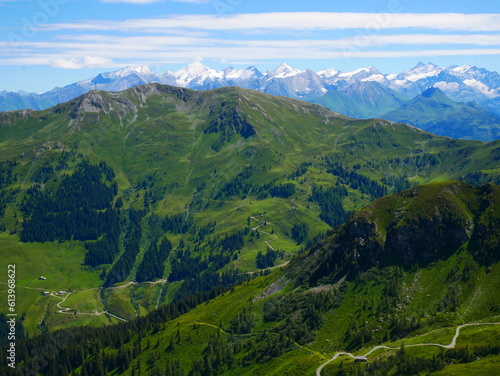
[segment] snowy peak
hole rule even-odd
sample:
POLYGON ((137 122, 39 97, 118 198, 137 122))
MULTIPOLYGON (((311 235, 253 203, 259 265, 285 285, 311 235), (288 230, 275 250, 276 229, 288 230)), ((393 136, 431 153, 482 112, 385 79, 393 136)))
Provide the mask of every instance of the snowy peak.
POLYGON ((361 81, 365 80, 370 81, 378 81, 386 79, 379 70, 375 67, 371 66, 371 67, 362 68, 355 70, 351 72, 347 72, 339 73, 338 77, 347 81, 347 82, 354 81, 361 81))
POLYGON ((330 78, 335 77, 341 73, 339 70, 332 68, 325 68, 321 70, 316 73, 321 77, 326 78, 330 78))
POLYGON ((454 66, 449 68, 451 72, 452 72, 458 75, 461 75, 465 73, 474 67, 470 65, 464 65, 462 66, 454 66))
POLYGON ((438 67, 432 63, 425 64, 420 62, 413 68, 404 72, 399 77, 413 82, 429 77, 436 76, 444 69, 438 67))
POLYGON ((146 66, 129 66, 122 69, 112 72, 102 74, 103 77, 110 79, 118 79, 126 77, 132 75, 150 75, 155 76, 158 74, 154 72, 148 67, 146 66))
POLYGON ((176 78, 176 84, 183 87, 193 84, 197 85, 201 85, 207 80, 221 79, 223 77, 223 73, 219 71, 214 70, 205 66, 201 62, 197 61, 197 62, 192 63, 174 73, 174 77, 176 78))
POLYGON ((438 66, 431 62, 429 62, 426 64, 421 61, 420 62, 416 64, 414 68, 409 69, 409 71, 418 70, 427 70, 439 68, 438 66))
POLYGON ((168 83, 162 75, 155 72, 146 66, 128 66, 128 67, 115 71, 100 74, 89 80, 85 80, 75 84, 85 88, 115 91, 123 90, 136 85, 154 82, 164 83, 168 83))
POLYGON ((236 69, 232 66, 227 68, 223 71, 226 80, 240 80, 257 79, 263 76, 262 72, 260 70, 253 66, 248 67, 244 69, 236 69))
POLYGON ((201 62, 197 61, 188 65, 184 68, 183 68, 176 72, 177 75, 181 75, 186 74, 193 76, 201 75, 211 71, 213 70, 209 68, 201 63, 201 62))
POLYGON ((284 78, 294 76, 298 74, 303 73, 303 71, 295 69, 294 69, 287 64, 283 63, 275 69, 267 73, 267 79, 269 80, 275 78, 284 78))
POLYGON ((371 66, 369 67, 361 68, 353 71, 351 72, 345 72, 338 75, 344 77, 352 76, 356 76, 370 74, 380 74, 380 71, 375 67, 371 66))

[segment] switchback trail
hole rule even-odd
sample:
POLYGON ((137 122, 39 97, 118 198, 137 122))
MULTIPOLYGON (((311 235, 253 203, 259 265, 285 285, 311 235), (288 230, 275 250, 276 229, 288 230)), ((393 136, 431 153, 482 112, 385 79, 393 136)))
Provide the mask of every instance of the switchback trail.
MULTIPOLYGON (((253 231, 258 231, 261 233, 272 236, 274 234, 269 233, 265 231, 259 230, 258 229, 268 223, 267 221, 262 221, 253 216, 250 217, 250 218, 256 221, 261 223, 261 224, 257 226, 252 228, 253 231)), ((267 246, 272 250, 274 251, 275 250, 269 243, 269 242, 274 241, 279 238, 278 237, 277 235, 274 235, 274 238, 268 241, 264 241, 267 246)))
MULTIPOLYGON (((481 325, 499 325, 500 322, 493 322, 491 323, 470 323, 461 325, 456 328, 454 336, 450 344, 446 345, 434 343, 428 343, 416 344, 404 345, 405 348, 411 347, 424 346, 436 346, 444 348, 449 349, 455 348, 457 339, 459 338, 460 331, 463 327, 481 325)), ((324 367, 335 360, 340 356, 346 355, 352 358, 356 358, 353 354, 345 352, 337 352, 332 358, 318 367, 316 371, 316 376, 321 376, 321 372, 324 367)), ((366 357, 375 351, 379 349, 399 350, 402 346, 396 347, 390 347, 382 345, 379 345, 372 348, 372 349, 362 356, 366 357)))
MULTIPOLYGON (((253 232, 254 231, 258 231, 263 234, 265 234, 270 236, 274 235, 274 239, 269 240, 263 242, 273 251, 275 251, 274 246, 273 248, 269 242, 274 241, 278 239, 278 236, 262 230, 259 230, 259 228, 270 222, 260 220, 254 216, 249 216, 251 217, 249 218, 261 223, 258 226, 252 227, 253 232)), ((285 263, 271 267, 263 269, 257 271, 247 272, 244 274, 254 274, 259 272, 264 271, 272 270, 276 268, 280 268, 286 266, 289 262, 290 261, 286 261, 285 263)), ((261 216, 265 214, 262 214, 258 216, 261 216)))

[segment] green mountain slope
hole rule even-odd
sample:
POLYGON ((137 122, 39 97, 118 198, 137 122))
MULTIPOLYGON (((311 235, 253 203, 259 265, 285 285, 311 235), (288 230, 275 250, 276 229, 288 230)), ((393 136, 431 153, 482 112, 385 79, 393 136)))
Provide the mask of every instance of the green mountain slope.
POLYGON ((441 135, 445 134, 454 138, 473 139, 488 141, 498 138, 500 126, 500 117, 497 115, 474 103, 461 103, 455 102, 449 98, 439 88, 429 88, 420 95, 414 98, 397 109, 379 116, 385 119, 411 124, 430 132, 441 135))
MULTIPOLYGON (((351 215, 348 220, 310 250, 295 257, 285 269, 254 279, 194 308, 185 301, 183 306, 170 305, 142 319, 97 330, 84 328, 45 335, 44 341, 31 340, 20 342, 19 348, 42 355, 44 346, 58 338, 67 339, 66 343, 42 369, 41 374, 50 375, 72 368, 72 375, 102 374, 131 375, 145 374, 162 375, 315 375, 373 374, 398 375, 446 373, 466 369, 472 374, 495 375, 499 358, 500 310, 498 303, 500 210, 500 186, 489 184, 475 188, 461 182, 444 182, 423 185, 401 193, 379 199, 351 215), (369 362, 356 364, 351 356, 366 356, 369 362)), ((36 363, 30 359, 24 365, 27 369, 36 363)))
POLYGON ((27 296, 18 302, 19 313, 26 313, 24 325, 31 335, 49 330, 85 324, 98 325, 142 316, 167 303, 181 300, 187 296, 237 284, 259 270, 283 265, 301 250, 311 245, 332 227, 342 223, 349 212, 391 192, 397 192, 425 182, 459 179, 475 184, 499 180, 499 142, 460 141, 432 135, 413 127, 382 120, 357 120, 338 115, 321 106, 238 88, 226 88, 202 92, 152 84, 138 87, 119 93, 93 92, 44 111, 7 112, 0 114, 0 230, 0 249, 5 259, 19 264, 18 284, 27 296), (69 295, 55 296, 59 290, 72 291, 69 295))

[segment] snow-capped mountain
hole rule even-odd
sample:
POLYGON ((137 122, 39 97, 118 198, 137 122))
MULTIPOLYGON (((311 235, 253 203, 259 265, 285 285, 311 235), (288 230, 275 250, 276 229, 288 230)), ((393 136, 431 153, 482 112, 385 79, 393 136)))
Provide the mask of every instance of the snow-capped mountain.
POLYGON ((263 77, 263 73, 257 68, 253 66, 243 69, 236 69, 232 66, 224 69, 224 77, 226 81, 233 81, 235 82, 248 80, 253 79, 259 79, 263 77))
POLYGON ((124 90, 132 86, 134 86, 147 83, 156 82, 164 84, 174 84, 174 81, 167 76, 155 72, 146 66, 140 66, 136 67, 127 67, 117 71, 100 74, 92 79, 79 82, 80 86, 88 86, 93 89, 112 91, 119 91, 124 90), (102 88, 104 85, 105 89, 102 88))
POLYGON ((371 66, 372 67, 363 68, 350 72, 343 72, 338 74, 338 79, 345 80, 346 82, 367 81, 378 81, 374 77, 383 76, 381 72, 375 67, 371 66))
POLYGON ((134 86, 155 82, 166 84, 175 85, 175 81, 167 76, 155 72, 146 66, 129 67, 129 66, 119 70, 100 74, 90 79, 85 80, 60 88, 55 88, 39 96, 56 104, 67 101, 92 90, 119 91, 127 89, 134 86))
MULTIPOLYGON (((223 79, 223 72, 214 70, 205 66, 200 62, 195 62, 181 69, 174 73, 175 81, 178 86, 196 88, 206 86, 215 81, 219 81, 223 79)), ((168 71, 167 74, 171 74, 168 71)))
POLYGON ((336 69, 332 68, 325 68, 317 72, 318 75, 324 79, 330 79, 335 77, 342 72, 336 69))
POLYGON ((303 72, 303 71, 290 67, 287 63, 283 63, 275 69, 270 71, 266 74, 266 80, 270 80, 274 78, 279 79, 281 79, 294 76, 303 72))
POLYGON ((440 89, 448 96, 454 100, 461 101, 482 101, 500 96, 500 75, 496 72, 492 72, 469 65, 459 66, 453 66, 446 68, 441 68, 431 63, 425 64, 420 61, 415 67, 397 75, 387 75, 389 82, 388 86, 401 94, 410 95, 412 96, 417 95, 427 88, 432 86, 440 89))
POLYGON ((253 66, 242 69, 231 67, 220 70, 211 69, 200 62, 195 62, 179 70, 158 73, 145 66, 128 67, 112 72, 102 73, 95 77, 41 94, 13 93, 2 92, 0 96, 0 111, 27 108, 42 109, 71 99, 92 90, 120 91, 137 85, 154 82, 185 87, 198 90, 204 90, 227 86, 236 86, 262 91, 270 94, 287 96, 301 99, 318 101, 318 98, 330 92, 341 91, 355 100, 359 98, 370 98, 367 87, 379 91, 383 89, 384 97, 392 96, 396 99, 386 103, 395 103, 415 97, 430 87, 437 87, 453 100, 462 102, 475 101, 500 114, 500 74, 470 65, 442 68, 430 63, 425 64, 421 62, 412 68, 398 74, 384 74, 374 66, 343 72, 333 68, 326 68, 317 72, 297 69, 283 62, 276 68, 265 73, 253 66), (368 86, 358 84, 363 82, 379 84, 368 86))
POLYGON ((305 99, 323 95, 328 91, 325 87, 325 83, 319 75, 311 70, 300 70, 292 68, 287 63, 282 63, 280 66, 273 70, 268 72, 264 77, 265 79, 262 83, 260 90, 273 95, 278 95, 305 99))
POLYGON ((466 65, 464 66, 450 67, 450 73, 461 79, 467 85, 481 92, 490 98, 500 97, 500 75, 496 72, 490 72, 483 68, 478 68, 474 66, 466 65))
POLYGON ((119 70, 100 74, 93 78, 81 81, 69 86, 73 86, 74 85, 82 87, 88 87, 92 89, 114 91, 123 90, 134 84, 138 84, 156 82, 163 83, 172 82, 163 75, 155 72, 146 66, 139 66, 133 67, 129 66, 119 70))

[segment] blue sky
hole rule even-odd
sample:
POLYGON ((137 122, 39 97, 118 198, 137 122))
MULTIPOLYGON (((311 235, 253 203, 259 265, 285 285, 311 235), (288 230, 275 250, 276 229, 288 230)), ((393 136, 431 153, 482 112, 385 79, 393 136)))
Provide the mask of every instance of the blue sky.
POLYGON ((194 61, 200 61, 213 69, 221 69, 231 65, 238 67, 254 65, 264 71, 274 68, 283 61, 295 68, 319 70, 327 67, 347 71, 373 65, 385 73, 398 73, 411 67, 420 61, 430 61, 441 66, 469 64, 500 72, 500 6, 498 0, 476 1, 383 0, 317 1, 275 0, 48 0, 0 0, 0 90, 15 91, 22 90, 40 92, 130 65, 149 65, 154 71, 176 70, 194 61))

